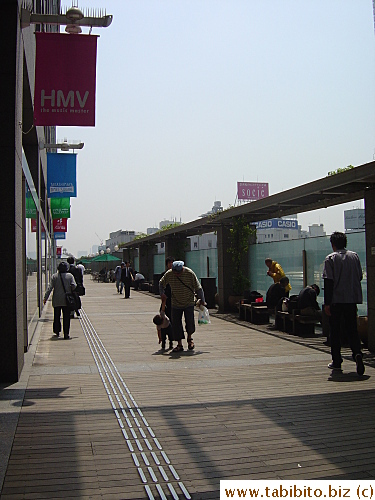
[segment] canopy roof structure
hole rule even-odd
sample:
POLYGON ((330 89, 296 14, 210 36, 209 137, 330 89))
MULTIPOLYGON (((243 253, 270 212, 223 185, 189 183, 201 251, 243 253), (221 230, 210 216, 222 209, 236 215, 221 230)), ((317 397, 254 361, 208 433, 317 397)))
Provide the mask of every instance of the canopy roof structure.
POLYGON ((96 257, 91 260, 91 262, 113 262, 122 260, 110 254, 104 253, 106 254, 96 256, 96 257))
POLYGON ((177 235, 188 237, 214 231, 221 225, 231 224, 234 217, 243 216, 250 222, 255 222, 272 218, 284 217, 293 214, 302 213, 345 203, 363 198, 366 190, 375 187, 375 162, 371 162, 337 174, 325 177, 320 179, 276 194, 262 199, 225 210, 217 214, 209 216, 184 224, 172 228, 125 244, 125 248, 135 248, 146 242, 162 242, 167 237, 177 235))

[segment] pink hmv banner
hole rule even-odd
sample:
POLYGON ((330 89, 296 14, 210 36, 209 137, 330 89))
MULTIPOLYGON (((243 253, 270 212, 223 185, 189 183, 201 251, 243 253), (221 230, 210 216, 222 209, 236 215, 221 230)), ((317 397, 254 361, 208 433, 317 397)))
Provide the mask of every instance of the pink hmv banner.
POLYGON ((34 124, 38 126, 95 126, 96 63, 97 41, 97 35, 78 35, 54 33, 36 33, 36 62, 34 108, 34 124))

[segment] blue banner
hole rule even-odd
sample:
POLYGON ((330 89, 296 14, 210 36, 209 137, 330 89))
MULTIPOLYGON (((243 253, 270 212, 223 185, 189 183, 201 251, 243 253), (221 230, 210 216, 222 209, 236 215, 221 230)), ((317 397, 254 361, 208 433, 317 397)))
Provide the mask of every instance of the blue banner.
POLYGON ((54 233, 54 238, 55 240, 62 239, 66 239, 66 233, 54 233))
POLYGON ((298 220, 292 219, 284 219, 278 218, 280 219, 273 219, 265 220, 257 222, 254 223, 257 229, 269 229, 273 228, 286 229, 293 229, 297 230, 298 228, 298 220))
POLYGON ((76 186, 76 154, 52 153, 47 153, 47 190, 49 198, 58 198, 77 197, 76 186))
MULTIPOLYGON (((66 239, 66 233, 54 233, 54 239, 57 240, 62 239, 66 239)), ((45 239, 45 232, 42 232, 41 234, 41 238, 44 239, 45 239)))

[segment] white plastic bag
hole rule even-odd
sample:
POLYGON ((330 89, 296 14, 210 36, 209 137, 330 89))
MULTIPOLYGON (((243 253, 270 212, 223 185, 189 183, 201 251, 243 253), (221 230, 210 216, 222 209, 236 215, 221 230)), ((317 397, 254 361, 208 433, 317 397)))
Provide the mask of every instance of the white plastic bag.
POLYGON ((282 302, 282 311, 284 312, 288 312, 288 308, 289 298, 284 298, 282 302))
POLYGON ((208 324, 212 323, 210 321, 209 312, 207 308, 205 306, 201 305, 200 304, 198 318, 198 323, 199 325, 204 324, 208 324))

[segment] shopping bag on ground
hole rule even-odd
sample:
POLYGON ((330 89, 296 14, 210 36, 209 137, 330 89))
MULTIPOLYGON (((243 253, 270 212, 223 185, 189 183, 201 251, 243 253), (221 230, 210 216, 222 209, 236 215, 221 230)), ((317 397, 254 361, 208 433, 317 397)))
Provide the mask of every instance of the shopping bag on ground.
POLYGON ((204 306, 202 305, 199 307, 198 322, 199 325, 204 324, 208 324, 212 323, 210 321, 209 312, 207 308, 204 306))

